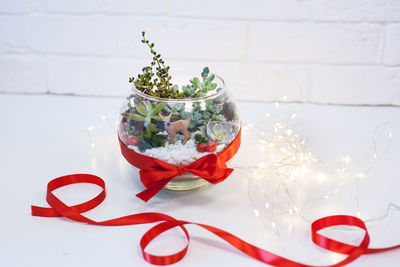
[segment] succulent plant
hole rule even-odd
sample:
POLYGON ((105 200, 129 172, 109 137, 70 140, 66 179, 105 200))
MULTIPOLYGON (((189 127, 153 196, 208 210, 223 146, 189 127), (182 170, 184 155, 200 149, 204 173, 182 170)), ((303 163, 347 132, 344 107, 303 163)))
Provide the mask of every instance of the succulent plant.
POLYGON ((171 98, 175 99, 190 98, 196 98, 204 96, 210 91, 215 90, 219 91, 221 88, 215 89, 217 88, 217 84, 213 82, 215 75, 210 72, 208 67, 205 67, 201 73, 202 81, 196 77, 190 80, 190 84, 183 86, 180 92, 178 85, 172 85, 171 81, 172 77, 169 73, 170 67, 165 65, 165 63, 160 54, 154 50, 154 44, 147 40, 144 30, 142 33, 142 43, 148 46, 153 57, 150 66, 142 67, 142 73, 138 74, 137 78, 133 77, 129 77, 129 82, 134 84, 136 88, 146 94, 163 98, 171 98), (155 67, 155 73, 153 70, 155 67))
POLYGON ((138 139, 137 144, 138 148, 142 151, 150 148, 164 146, 167 136, 165 135, 157 134, 160 132, 160 128, 152 122, 151 123, 152 119, 158 121, 162 121, 158 114, 166 105, 164 102, 159 103, 153 106, 152 102, 148 100, 145 104, 141 102, 137 102, 133 100, 128 104, 129 110, 123 114, 127 121, 126 125, 127 131, 130 135, 137 136, 138 139), (140 130, 139 128, 145 129, 147 131, 140 130))
POLYGON ((212 121, 207 124, 207 133, 208 139, 213 140, 214 140, 218 143, 230 143, 233 139, 235 135, 234 130, 230 123, 224 122, 220 122, 212 121))
POLYGON ((139 136, 137 145, 140 151, 145 151, 143 150, 150 149, 156 147, 164 147, 167 139, 168 137, 167 135, 155 134, 148 134, 148 133, 141 136, 139 136))
POLYGON ((207 137, 203 135, 198 133, 198 134, 195 135, 195 140, 196 144, 204 143, 208 143, 208 139, 207 137))
POLYGON ((148 100, 145 107, 141 102, 134 102, 135 110, 138 112, 131 112, 127 113, 128 121, 132 120, 137 121, 143 121, 144 123, 144 127, 148 129, 151 124, 151 119, 153 119, 161 121, 161 119, 158 114, 165 106, 166 104, 162 102, 158 104, 153 107, 153 104, 149 101, 148 100))
POLYGON ((185 103, 177 103, 169 104, 163 109, 168 113, 172 113, 172 116, 175 120, 180 119, 185 119, 190 116, 191 118, 189 129, 192 131, 198 130, 202 125, 206 125, 208 122, 213 121, 226 122, 226 117, 221 113, 224 109, 223 99, 224 95, 215 100, 206 100, 205 104, 203 107, 199 101, 192 103, 191 112, 185 111, 185 103))
POLYGON ((183 119, 188 117, 187 111, 186 113, 184 109, 185 108, 185 104, 183 103, 168 103, 164 108, 164 109, 168 115, 169 114, 172 113, 172 117, 175 119, 179 119, 179 118, 183 119))
POLYGON ((225 134, 223 126, 220 124, 215 124, 211 129, 212 135, 213 135, 215 139, 213 140, 222 141, 226 139, 225 134))
POLYGON ((138 141, 137 145, 140 150, 143 151, 147 149, 153 148, 156 147, 164 147, 168 136, 163 134, 159 134, 160 130, 161 131, 159 127, 152 123, 149 123, 147 127, 147 131, 144 133, 138 136, 138 141))
POLYGON ((222 102, 218 100, 207 100, 206 102, 206 106, 208 111, 213 114, 220 114, 222 112, 223 108, 223 102, 222 102))
POLYGON ((197 111, 190 113, 191 120, 189 125, 189 129, 191 130, 195 130, 200 126, 204 124, 204 117, 202 113, 202 112, 197 111))
POLYGON ((142 74, 139 74, 136 79, 133 77, 129 78, 129 82, 134 84, 136 88, 146 94, 163 98, 182 98, 184 94, 178 90, 178 86, 176 85, 172 86, 172 83, 169 81, 173 78, 169 74, 170 67, 164 65, 164 61, 161 57, 154 49, 154 43, 150 43, 145 37, 145 33, 143 30, 142 35, 142 43, 146 44, 150 49, 150 51, 153 56, 152 60, 151 65, 143 68, 142 70, 142 74), (153 67, 155 67, 156 71, 154 74, 153 67))
POLYGON ((141 152, 145 151, 145 150, 153 148, 149 143, 142 138, 140 138, 137 144, 137 146, 141 152))
MULTIPOLYGON (((189 82, 192 83, 185 86, 182 86, 182 90, 184 94, 185 97, 193 98, 197 98, 206 96, 208 92, 215 90, 217 86, 217 84, 212 82, 214 80, 215 76, 214 74, 210 73, 209 69, 210 68, 206 67, 202 70, 201 76, 203 80, 202 83, 199 78, 195 77, 189 82)), ((217 91, 218 91, 222 88, 218 88, 217 91)))

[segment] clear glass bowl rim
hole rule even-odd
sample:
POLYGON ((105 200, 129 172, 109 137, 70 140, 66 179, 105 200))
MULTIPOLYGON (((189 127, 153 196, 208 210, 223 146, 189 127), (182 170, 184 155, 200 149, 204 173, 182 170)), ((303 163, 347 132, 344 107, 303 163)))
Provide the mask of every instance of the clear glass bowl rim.
POLYGON ((181 99, 167 98, 163 98, 149 95, 144 93, 140 91, 133 85, 131 89, 133 93, 137 95, 147 99, 161 102, 174 103, 181 103, 196 102, 208 100, 213 99, 223 94, 227 91, 226 88, 224 80, 219 76, 218 75, 214 74, 216 79, 217 79, 223 84, 219 87, 223 89, 217 92, 216 89, 213 94, 202 97, 196 98, 185 98, 181 99))

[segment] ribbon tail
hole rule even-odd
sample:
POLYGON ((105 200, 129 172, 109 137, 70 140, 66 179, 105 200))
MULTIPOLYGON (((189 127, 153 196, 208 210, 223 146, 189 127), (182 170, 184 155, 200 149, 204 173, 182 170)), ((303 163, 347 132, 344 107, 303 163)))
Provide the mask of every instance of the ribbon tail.
POLYGON ((224 177, 224 180, 230 176, 230 174, 235 170, 232 168, 227 168, 226 173, 224 177))
POLYGON ((137 194, 136 195, 136 196, 145 202, 147 202, 155 195, 164 188, 165 185, 170 182, 173 178, 174 177, 167 179, 166 179, 159 182, 153 186, 152 186, 137 194))
POLYGON ((220 183, 221 182, 222 182, 227 179, 234 170, 235 169, 230 168, 226 168, 224 173, 217 177, 212 177, 212 179, 205 179, 209 182, 215 185, 216 184, 220 183))
POLYGON ((51 208, 40 207, 32 205, 31 208, 31 212, 32 216, 47 217, 62 217, 62 215, 61 215, 56 212, 51 208))

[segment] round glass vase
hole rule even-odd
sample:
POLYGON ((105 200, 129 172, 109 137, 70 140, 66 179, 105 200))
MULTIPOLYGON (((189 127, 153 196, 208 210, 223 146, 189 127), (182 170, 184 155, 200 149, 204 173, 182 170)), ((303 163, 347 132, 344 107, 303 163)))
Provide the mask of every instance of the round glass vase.
MULTIPOLYGON (((162 98, 148 95, 132 87, 132 91, 126 98, 121 108, 118 132, 120 139, 128 148, 140 153, 166 162, 177 166, 182 165, 188 165, 199 158, 211 153, 220 153, 231 143, 238 134, 240 129, 240 122, 235 104, 222 79, 216 75, 212 82, 216 85, 215 90, 210 91, 204 97, 178 99, 162 98)), ((198 188, 209 184, 207 181, 189 173, 175 177, 164 188, 172 190, 189 190, 198 188)))

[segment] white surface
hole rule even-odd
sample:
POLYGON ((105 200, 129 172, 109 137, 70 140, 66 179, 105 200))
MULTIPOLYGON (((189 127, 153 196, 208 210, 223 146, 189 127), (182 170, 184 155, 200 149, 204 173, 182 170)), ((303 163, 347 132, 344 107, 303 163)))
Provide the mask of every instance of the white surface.
MULTIPOLYGON (((114 116, 123 99, 118 98, 100 98, 53 96, 28 96, 0 95, 0 122, 1 128, 0 151, 0 208, 1 212, 0 229, 0 265, 9 266, 151 266, 143 260, 139 248, 139 239, 151 225, 119 227, 101 227, 72 222, 64 219, 32 217, 30 213, 30 204, 45 205, 45 193, 47 181, 59 176, 74 173, 91 173, 102 177, 106 183, 108 197, 101 206, 85 215, 97 220, 108 219, 133 213, 153 211, 163 212, 180 219, 209 224, 231 232, 249 242, 276 253, 304 263, 326 265, 338 260, 341 256, 318 249, 310 240, 309 224, 299 223, 294 234, 289 236, 277 236, 266 228, 254 215, 247 193, 248 176, 242 171, 237 170, 223 183, 203 190, 190 192, 177 192, 163 191, 146 204, 133 196, 143 188, 138 179, 137 170, 126 162, 120 154, 117 143, 116 130, 111 119, 102 120, 101 116, 110 114, 114 116), (89 137, 82 129, 93 125, 92 142, 96 143, 96 150, 91 147, 89 137)), ((393 137, 400 137, 400 109, 380 107, 348 107, 301 105, 299 114, 304 121, 296 126, 310 139, 310 147, 320 157, 327 159, 364 142, 371 129, 383 122, 391 122, 393 129, 393 137)), ((188 226, 192 239, 188 255, 175 266, 265 266, 243 255, 210 234, 194 226, 188 226)), ((362 184, 366 200, 372 201, 378 196, 399 203, 398 157, 387 162, 381 174, 370 178, 362 184)), ((371 228, 372 247, 393 245, 400 242, 400 212, 393 212, 383 223, 371 228)), ((263 113, 274 109, 272 104, 241 102, 239 106, 243 123, 267 124, 263 113)), ((373 255, 363 256, 349 266, 399 266, 400 250, 373 255)), ((166 253, 174 251, 183 244, 182 233, 171 231, 148 248, 151 252, 166 253)), ((68 203, 77 203, 98 192, 97 187, 78 185, 56 192, 68 203)), ((250 157, 241 150, 235 159, 237 163, 250 157)), ((394 139, 395 150, 399 151, 400 146, 399 139, 394 139)), ((282 113, 287 108, 297 108, 292 105, 282 105, 282 113)), ((381 211, 387 207, 381 206, 376 209, 381 211)))
POLYGON ((81 95, 125 96, 128 77, 137 74, 144 65, 151 62, 151 54, 140 41, 142 30, 147 31, 148 37, 155 45, 155 49, 163 56, 166 63, 174 67, 177 59, 190 69, 194 77, 205 66, 232 83, 228 84, 238 99, 270 101, 287 94, 289 100, 344 104, 389 104, 400 105, 400 27, 400 1, 396 0, 246 0, 213 0, 212 5, 196 0, 115 0, 58 1, 44 0, 0 0, 0 92, 57 93, 71 93, 81 95), (248 94, 247 88, 253 88, 252 94, 248 94))

